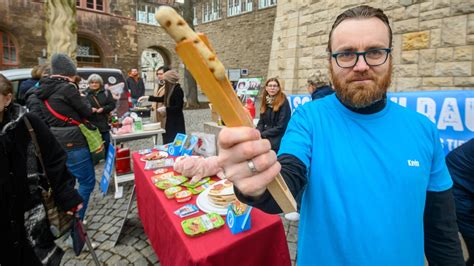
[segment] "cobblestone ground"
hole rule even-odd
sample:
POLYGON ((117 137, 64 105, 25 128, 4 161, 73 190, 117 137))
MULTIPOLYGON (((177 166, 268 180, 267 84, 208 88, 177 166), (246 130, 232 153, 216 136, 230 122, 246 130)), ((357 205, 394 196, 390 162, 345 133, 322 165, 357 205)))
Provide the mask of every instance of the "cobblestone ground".
MULTIPOLYGON (((136 202, 132 203, 132 208, 123 230, 119 241, 115 247, 113 245, 116 239, 119 228, 122 223, 128 202, 128 197, 134 182, 128 182, 124 187, 124 197, 118 199, 114 199, 114 192, 113 183, 110 185, 108 194, 104 197, 100 193, 98 183, 102 175, 103 168, 103 164, 99 164, 96 169, 97 184, 89 203, 88 211, 86 215, 87 225, 87 231, 92 241, 99 245, 95 249, 97 255, 100 261, 104 265, 159 265, 159 259, 153 250, 145 233, 137 212, 136 202)), ((199 110, 185 110, 186 129, 188 133, 199 131, 203 131, 203 123, 211 120, 209 108, 199 110)), ((61 265, 94 265, 92 257, 85 247, 81 255, 76 257, 71 248, 66 245, 64 241, 58 239, 58 243, 66 252, 61 265)), ((284 225, 292 262, 295 265, 297 234, 297 222, 288 222, 282 219, 284 225)), ((147 139, 127 143, 133 151, 153 145, 152 139, 147 139)))

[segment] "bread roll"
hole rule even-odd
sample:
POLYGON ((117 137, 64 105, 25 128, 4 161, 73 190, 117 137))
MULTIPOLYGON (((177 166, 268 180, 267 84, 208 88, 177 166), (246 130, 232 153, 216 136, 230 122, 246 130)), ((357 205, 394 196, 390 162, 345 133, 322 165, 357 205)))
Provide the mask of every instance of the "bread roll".
POLYGON ((185 40, 192 40, 197 49, 205 60, 210 70, 219 81, 225 79, 225 69, 222 63, 220 62, 215 53, 210 50, 206 45, 198 36, 189 26, 186 22, 172 7, 166 6, 161 6, 157 11, 155 15, 156 19, 166 32, 178 43, 185 40))

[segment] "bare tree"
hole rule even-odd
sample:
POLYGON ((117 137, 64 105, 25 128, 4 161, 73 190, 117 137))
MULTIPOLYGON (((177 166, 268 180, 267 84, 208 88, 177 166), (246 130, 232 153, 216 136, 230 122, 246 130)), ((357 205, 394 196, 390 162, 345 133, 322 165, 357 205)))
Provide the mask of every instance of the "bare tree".
POLYGON ((48 56, 49 59, 53 53, 64 53, 71 57, 71 59, 76 60, 77 40, 77 30, 76 7, 76 0, 48 0, 45 2, 46 22, 46 37, 48 56))
MULTIPOLYGON (((184 85, 186 97, 187 105, 188 108, 194 108, 199 106, 198 95, 197 85, 195 80, 190 73, 187 68, 185 68, 184 79, 185 84, 184 85)), ((183 17, 190 27, 194 30, 194 23, 193 25, 194 15, 193 8, 194 4, 192 0, 184 0, 184 4, 182 5, 183 17)))

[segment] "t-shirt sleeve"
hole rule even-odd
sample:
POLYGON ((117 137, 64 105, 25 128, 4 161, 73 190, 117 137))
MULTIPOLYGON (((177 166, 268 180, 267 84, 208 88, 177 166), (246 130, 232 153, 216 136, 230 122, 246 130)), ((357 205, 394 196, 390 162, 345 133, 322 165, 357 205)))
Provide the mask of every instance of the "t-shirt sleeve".
POLYGON ((442 146, 439 136, 438 130, 434 127, 434 149, 429 181, 427 191, 438 192, 444 191, 451 188, 453 184, 452 179, 446 166, 445 157, 442 146))
POLYGON ((303 162, 307 168, 310 166, 312 149, 312 142, 313 142, 311 126, 311 120, 308 116, 308 111, 305 105, 297 109, 291 118, 285 133, 282 139, 278 155, 284 154, 288 154, 293 155, 303 162))

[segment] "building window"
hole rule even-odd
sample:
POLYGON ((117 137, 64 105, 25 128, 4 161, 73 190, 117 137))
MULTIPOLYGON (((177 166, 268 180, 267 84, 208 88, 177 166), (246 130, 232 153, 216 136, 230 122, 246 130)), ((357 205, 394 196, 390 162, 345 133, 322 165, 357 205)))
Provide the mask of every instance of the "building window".
POLYGON ((98 46, 95 43, 88 39, 84 38, 78 37, 77 54, 77 59, 78 65, 83 66, 100 66, 101 64, 101 57, 98 46))
POLYGON ((204 23, 220 19, 221 17, 220 13, 221 9, 221 5, 220 0, 209 0, 205 2, 204 1, 202 9, 203 9, 202 15, 203 14, 202 22, 204 23))
POLYGON ((260 9, 273 6, 277 5, 277 0, 259 0, 259 9, 260 9))
POLYGON ((195 7, 193 7, 193 25, 198 25, 197 12, 197 8, 195 7))
POLYGON ((11 66, 18 65, 18 52, 14 43, 11 37, 7 33, 0 31, 0 46, 1 48, 0 53, 1 59, 0 64, 1 66, 6 65, 11 66))
POLYGON ((140 5, 137 10, 136 18, 137 22, 142 23, 154 25, 159 25, 155 17, 155 11, 158 7, 147 5, 140 5))
POLYGON ((229 16, 233 16, 248 12, 251 12, 253 7, 253 0, 228 0, 228 10, 227 15, 229 16))
POLYGON ((87 9, 94 10, 102 12, 105 12, 106 2, 108 0, 76 0, 76 5, 77 7, 87 9))

